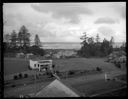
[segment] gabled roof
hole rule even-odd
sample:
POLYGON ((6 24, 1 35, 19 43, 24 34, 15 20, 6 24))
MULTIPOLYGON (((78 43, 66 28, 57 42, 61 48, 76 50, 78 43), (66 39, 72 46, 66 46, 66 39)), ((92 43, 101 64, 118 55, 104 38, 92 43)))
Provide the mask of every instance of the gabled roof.
POLYGON ((55 80, 47 86, 39 91, 36 95, 35 97, 79 97, 81 96, 77 94, 79 93, 75 93, 77 92, 75 91, 64 84, 59 80, 55 79, 57 80, 55 80))

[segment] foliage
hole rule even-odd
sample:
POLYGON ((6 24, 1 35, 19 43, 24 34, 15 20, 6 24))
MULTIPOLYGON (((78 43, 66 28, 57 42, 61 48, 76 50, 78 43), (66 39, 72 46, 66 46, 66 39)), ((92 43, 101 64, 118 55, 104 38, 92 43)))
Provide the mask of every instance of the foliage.
POLYGON ((36 55, 40 55, 43 56, 44 54, 44 50, 40 48, 41 45, 38 35, 35 36, 35 44, 34 46, 30 46, 30 36, 31 36, 26 27, 26 26, 23 25, 20 29, 18 33, 16 33, 14 29, 11 34, 11 35, 8 34, 4 35, 4 39, 5 39, 3 44, 4 46, 4 52, 5 56, 8 56, 9 53, 13 53, 15 55, 17 53, 21 53, 21 52, 25 54, 30 53, 32 53, 36 55))
POLYGON ((16 47, 17 37, 17 35, 14 29, 11 34, 11 47, 16 47))
POLYGON ((35 46, 29 47, 31 48, 30 51, 32 53, 35 55, 38 55, 43 56, 44 54, 44 50, 34 45, 35 46))
POLYGON ((68 75, 73 75, 75 72, 71 70, 68 72, 68 75))
POLYGON ((17 80, 18 78, 17 74, 16 76, 15 74, 13 77, 14 80, 17 80))
POLYGON ((24 78, 27 78, 28 76, 28 74, 24 74, 24 78))
POLYGON ((78 51, 78 55, 84 57, 92 57, 96 56, 101 57, 105 56, 109 54, 113 51, 113 46, 112 45, 114 42, 113 38, 114 40, 113 36, 110 41, 109 41, 104 38, 105 39, 101 42, 100 43, 100 38, 98 34, 97 35, 95 40, 95 42, 93 37, 87 37, 87 36, 86 32, 84 32, 82 37, 79 39, 83 40, 81 44, 82 44, 82 46, 80 50, 78 51))
POLYGON ((123 43, 120 48, 121 50, 126 51, 126 42, 123 42, 123 43))
POLYGON ((96 71, 101 71, 102 69, 100 67, 96 67, 96 71))
POLYGON ((19 73, 18 77, 19 75, 19 78, 23 78, 23 77, 22 73, 19 73))
POLYGON ((28 29, 23 25, 20 29, 18 35, 18 39, 19 45, 24 47, 29 46, 30 46, 30 33, 28 33, 28 29))
POLYGON ((41 43, 38 35, 36 33, 35 37, 34 42, 35 40, 34 44, 35 42, 35 46, 40 47, 41 47, 41 43))

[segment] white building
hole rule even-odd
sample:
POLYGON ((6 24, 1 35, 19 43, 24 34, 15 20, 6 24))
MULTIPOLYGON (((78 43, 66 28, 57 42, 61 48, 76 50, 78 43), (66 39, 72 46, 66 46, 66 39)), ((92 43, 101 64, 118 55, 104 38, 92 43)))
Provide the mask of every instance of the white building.
POLYGON ((45 68, 52 70, 52 60, 40 60, 36 61, 30 60, 29 62, 31 70, 32 69, 38 69, 40 71, 43 69, 47 69, 45 68))
POLYGON ((54 59, 55 58, 68 57, 72 56, 76 56, 77 53, 75 51, 69 50, 64 50, 60 51, 55 54, 53 54, 54 59))

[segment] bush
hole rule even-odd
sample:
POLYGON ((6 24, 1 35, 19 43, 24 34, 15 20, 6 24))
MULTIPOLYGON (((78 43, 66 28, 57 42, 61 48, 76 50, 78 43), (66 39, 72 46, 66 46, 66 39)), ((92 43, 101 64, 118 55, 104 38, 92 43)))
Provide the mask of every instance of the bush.
POLYGON ((16 75, 14 75, 13 79, 16 80, 18 79, 18 76, 16 75))
POLYGON ((17 86, 13 84, 12 86, 11 84, 11 87, 15 87, 17 86))
POLYGON ((72 75, 76 73, 74 71, 70 71, 69 70, 68 75, 72 75))
POLYGON ((57 69, 56 72, 58 75, 60 73, 57 69))
POLYGON ((101 71, 102 69, 100 67, 96 67, 96 71, 101 71))
POLYGON ((39 75, 37 76, 39 76, 43 75, 39 73, 39 75))
POLYGON ((118 61, 115 65, 119 68, 121 68, 121 65, 118 61))
POLYGON ((31 70, 33 69, 28 65, 28 69, 31 70))
POLYGON ((23 78, 22 73, 21 73, 17 76, 19 76, 19 78, 23 78))
POLYGON ((27 78, 28 76, 28 74, 24 74, 24 78, 27 78))

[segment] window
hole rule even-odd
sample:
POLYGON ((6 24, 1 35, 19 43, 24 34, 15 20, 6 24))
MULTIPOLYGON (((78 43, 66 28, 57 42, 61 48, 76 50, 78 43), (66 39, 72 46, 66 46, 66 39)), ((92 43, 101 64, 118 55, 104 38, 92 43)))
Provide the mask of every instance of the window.
POLYGON ((39 63, 38 66, 39 68, 39 63))
POLYGON ((36 64, 33 65, 36 67, 36 64))

